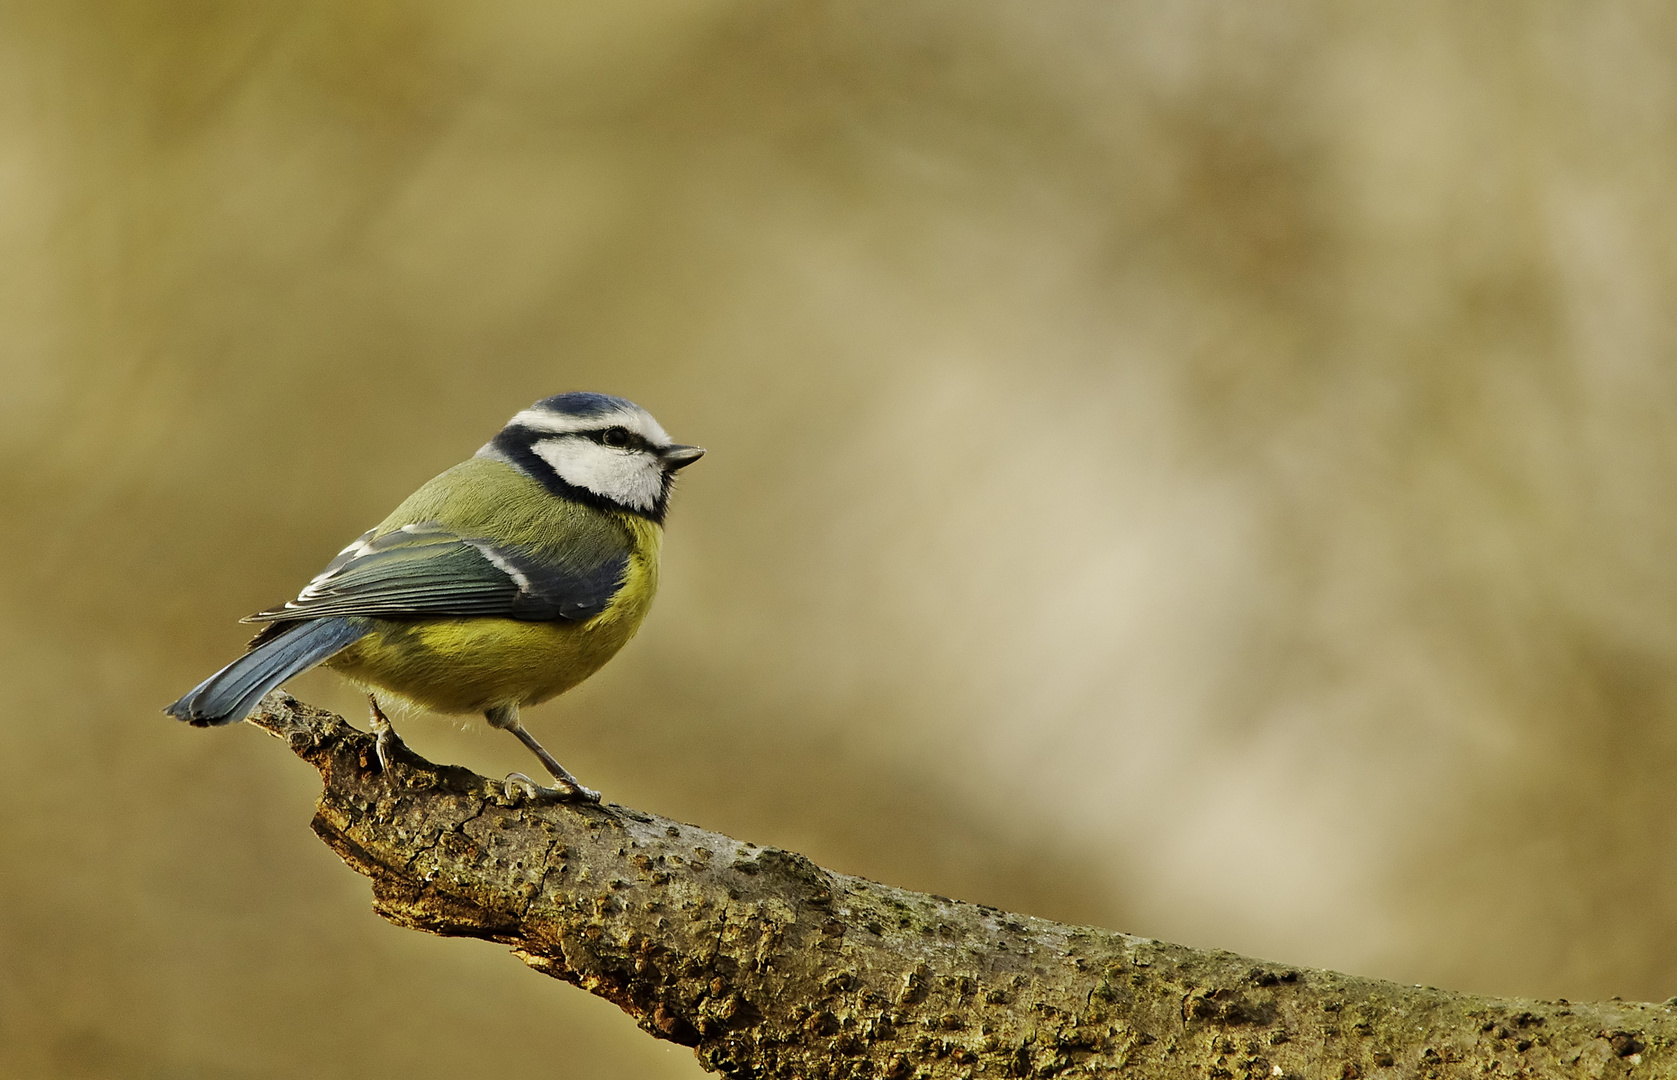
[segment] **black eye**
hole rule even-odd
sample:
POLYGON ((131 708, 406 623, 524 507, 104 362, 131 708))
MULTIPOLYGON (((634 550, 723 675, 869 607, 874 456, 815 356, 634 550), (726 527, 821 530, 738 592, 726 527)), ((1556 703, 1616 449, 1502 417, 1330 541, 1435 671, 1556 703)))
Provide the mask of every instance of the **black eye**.
POLYGON ((633 440, 633 435, 624 427, 611 427, 602 432, 600 439, 603 445, 615 448, 628 448, 633 440))

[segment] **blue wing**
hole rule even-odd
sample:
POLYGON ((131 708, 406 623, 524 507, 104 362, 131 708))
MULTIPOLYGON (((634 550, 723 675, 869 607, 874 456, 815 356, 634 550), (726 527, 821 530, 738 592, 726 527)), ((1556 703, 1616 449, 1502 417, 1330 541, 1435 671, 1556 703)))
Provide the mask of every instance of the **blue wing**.
POLYGON ((378 537, 370 531, 343 551, 290 602, 252 615, 245 621, 282 622, 336 616, 367 616, 383 618, 473 616, 512 618, 527 621, 582 620, 603 612, 621 586, 627 570, 628 552, 578 565, 541 557, 524 549, 456 534, 433 522, 407 525, 378 537))

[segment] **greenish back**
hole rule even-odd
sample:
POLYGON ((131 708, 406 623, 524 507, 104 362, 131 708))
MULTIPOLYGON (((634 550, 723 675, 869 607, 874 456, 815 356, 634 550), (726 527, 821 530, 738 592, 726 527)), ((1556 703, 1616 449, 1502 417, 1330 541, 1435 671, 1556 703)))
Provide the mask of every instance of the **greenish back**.
POLYGON ((419 522, 434 521, 462 536, 487 538, 517 546, 565 566, 585 569, 636 551, 638 537, 620 515, 555 496, 538 482, 503 461, 477 456, 449 469, 421 486, 376 528, 379 535, 419 522))

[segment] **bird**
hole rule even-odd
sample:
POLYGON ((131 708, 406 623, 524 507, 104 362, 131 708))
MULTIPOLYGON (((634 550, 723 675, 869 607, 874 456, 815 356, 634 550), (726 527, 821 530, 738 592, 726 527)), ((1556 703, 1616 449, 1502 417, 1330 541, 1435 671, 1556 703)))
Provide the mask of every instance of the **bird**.
POLYGON ((663 527, 676 475, 706 453, 702 447, 674 443, 649 412, 625 398, 590 392, 569 392, 546 398, 515 414, 475 455, 426 482, 381 522, 341 550, 293 599, 246 617, 245 622, 264 624, 240 656, 165 708, 166 713, 197 727, 221 726, 245 719, 267 693, 294 676, 323 663, 368 691, 379 761, 387 769, 395 735, 377 695, 446 714, 482 714, 491 727, 512 733, 541 761, 556 783, 548 788, 517 772, 506 777, 506 791, 541 800, 599 802, 599 793, 582 785, 521 725, 519 711, 572 689, 607 663, 639 629, 657 589, 663 527))

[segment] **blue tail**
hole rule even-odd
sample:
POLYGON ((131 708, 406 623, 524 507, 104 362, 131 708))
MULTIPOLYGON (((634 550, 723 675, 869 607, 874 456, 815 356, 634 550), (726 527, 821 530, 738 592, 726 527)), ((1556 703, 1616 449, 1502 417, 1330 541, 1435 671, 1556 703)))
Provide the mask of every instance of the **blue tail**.
POLYGON ((243 720, 266 694, 287 679, 318 664, 371 631, 367 618, 327 617, 271 629, 274 636, 259 635, 252 649, 167 707, 164 711, 195 726, 218 726, 243 720))

